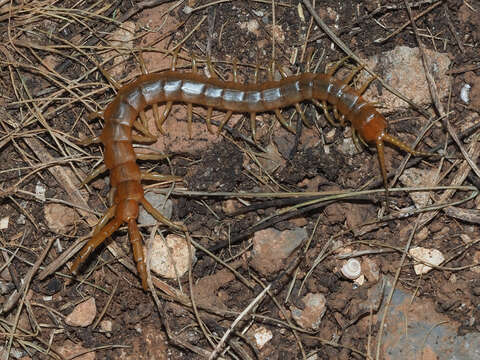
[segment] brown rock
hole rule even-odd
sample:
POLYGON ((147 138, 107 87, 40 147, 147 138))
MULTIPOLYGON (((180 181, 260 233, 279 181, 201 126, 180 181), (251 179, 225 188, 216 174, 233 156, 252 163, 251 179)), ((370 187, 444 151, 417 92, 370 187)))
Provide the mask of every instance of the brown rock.
POLYGON ((45 219, 49 228, 54 232, 59 233, 64 233, 68 231, 75 222, 75 212, 72 208, 59 204, 46 204, 44 208, 44 213, 45 219))
POLYGON ((96 308, 95 300, 93 297, 77 305, 74 309, 65 319, 65 323, 71 326, 82 327, 90 326, 95 318, 97 309, 96 308))
POLYGON ((324 295, 317 293, 318 294, 308 293, 302 300, 306 307, 302 310, 292 306, 291 309, 292 316, 297 323, 303 328, 315 330, 319 328, 322 318, 326 310, 326 299, 324 295))
POLYGON ((251 266, 264 276, 281 270, 284 266, 284 260, 289 257, 292 252, 296 250, 307 237, 307 231, 303 228, 298 228, 293 230, 288 230, 281 232, 274 229, 267 229, 256 232, 253 239, 254 246, 253 248, 251 266))

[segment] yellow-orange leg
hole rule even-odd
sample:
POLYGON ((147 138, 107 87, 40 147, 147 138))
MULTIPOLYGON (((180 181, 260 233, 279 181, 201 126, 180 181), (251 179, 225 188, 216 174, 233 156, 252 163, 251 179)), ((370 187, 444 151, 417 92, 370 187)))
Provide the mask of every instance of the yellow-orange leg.
POLYGON ((145 291, 148 287, 147 282, 147 272, 143 249, 142 238, 140 233, 135 219, 131 219, 128 223, 128 229, 129 239, 132 246, 133 251, 134 259, 136 263, 137 270, 142 282, 142 286, 145 291))
POLYGON ((71 272, 76 273, 80 266, 97 247, 104 242, 106 238, 107 238, 121 226, 122 220, 115 218, 112 220, 95 235, 94 235, 82 249, 72 265, 71 272))

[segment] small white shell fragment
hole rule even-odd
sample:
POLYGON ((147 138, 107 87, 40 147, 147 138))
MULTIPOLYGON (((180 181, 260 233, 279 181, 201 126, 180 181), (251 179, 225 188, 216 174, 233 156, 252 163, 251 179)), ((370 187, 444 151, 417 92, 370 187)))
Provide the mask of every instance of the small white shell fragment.
POLYGON ((366 280, 364 275, 363 274, 358 277, 358 278, 354 280, 354 283, 359 286, 361 286, 365 283, 365 279, 366 280))
POLYGON ((341 274, 348 279, 354 280, 360 277, 361 273, 362 273, 361 264, 359 260, 353 258, 351 259, 350 259, 343 265, 341 269, 341 274))
POLYGON ((9 217, 7 217, 9 216, 5 217, 1 219, 0 220, 0 230, 4 230, 8 228, 9 222, 9 217))
MULTIPOLYGON (((421 247, 417 247, 409 250, 409 254, 417 261, 423 261, 437 266, 441 264, 445 259, 443 254, 439 250, 435 249, 430 249, 421 247)), ((424 274, 428 273, 433 268, 423 264, 414 264, 414 270, 417 275, 424 274)))
POLYGON ((263 326, 262 326, 254 330, 254 336, 258 349, 262 349, 265 344, 272 339, 273 335, 271 331, 263 326))
POLYGON ((461 89, 460 93, 460 97, 463 102, 467 104, 470 102, 470 96, 469 98, 471 87, 471 85, 467 84, 465 84, 461 89))

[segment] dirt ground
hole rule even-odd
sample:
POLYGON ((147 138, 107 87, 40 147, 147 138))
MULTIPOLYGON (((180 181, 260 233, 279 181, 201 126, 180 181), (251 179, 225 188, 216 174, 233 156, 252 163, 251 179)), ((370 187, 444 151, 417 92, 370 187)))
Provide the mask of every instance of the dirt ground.
MULTIPOLYGON (((480 205, 479 188, 480 60, 480 2, 472 0, 421 1, 410 4, 416 27, 412 27, 404 1, 315 1, 315 11, 336 37, 327 34, 300 1, 116 1, 110 2, 36 1, 0 1, 0 233, 2 257, 0 273, 2 358, 33 359, 187 359, 215 357, 229 359, 390 359, 385 347, 389 335, 382 332, 383 307, 390 301, 388 292, 379 297, 376 305, 366 306, 385 280, 408 294, 412 315, 429 310, 462 335, 480 332, 480 205), (159 140, 140 146, 139 152, 167 153, 169 159, 139 161, 142 170, 180 176, 182 181, 145 182, 146 187, 168 195, 173 211, 172 220, 187 226, 189 236, 159 224, 139 226, 149 250, 157 237, 180 236, 168 253, 186 264, 184 273, 179 264, 171 280, 152 274, 150 290, 144 291, 138 278, 126 227, 116 231, 88 259, 77 276, 72 276, 70 265, 109 205, 110 178, 104 172, 85 185, 81 181, 104 163, 102 144, 80 145, 79 140, 99 135, 105 123, 93 113, 102 113, 119 89, 145 72, 169 70, 177 49, 176 71, 191 72, 193 59, 200 74, 207 76, 214 71, 219 79, 254 84, 257 67, 259 83, 307 71, 324 72, 339 64, 335 77, 345 78, 363 63, 376 74, 365 95, 389 121, 388 132, 410 145, 425 128, 417 150, 448 155, 416 158, 405 166, 406 154, 392 146, 385 149, 387 171, 402 178, 389 187, 409 189, 390 192, 387 206, 375 146, 356 145, 351 125, 332 127, 321 108, 307 101, 300 104, 308 124, 303 124, 295 106, 281 109, 284 118, 296 131, 295 135, 280 124, 273 112, 257 114, 253 140, 249 114, 234 114, 220 135, 210 133, 205 125, 208 112, 203 106, 193 107, 192 133, 189 137, 186 103, 174 104, 161 135, 155 125, 154 108, 146 112, 149 129, 159 140), (424 260, 435 268, 421 275, 409 250, 420 247, 442 255, 443 261, 424 260), (415 59, 399 58, 400 65, 408 63, 405 76, 385 60, 403 50, 415 59), (358 259, 361 272, 349 280, 341 268, 349 258, 358 259), (400 93, 393 96, 384 80, 400 93), (426 77, 431 74, 433 85, 429 89, 426 77), (419 76, 420 80, 408 80, 406 75, 419 76), (412 102, 399 101, 402 94, 412 102), (339 39, 351 53, 342 50, 339 39), (187 238, 186 246, 175 245, 187 238)), ((349 84, 359 90, 372 76, 362 71, 349 84)), ((215 133, 226 112, 213 110, 212 127, 215 133)), ((335 122, 336 108, 325 108, 335 122)))

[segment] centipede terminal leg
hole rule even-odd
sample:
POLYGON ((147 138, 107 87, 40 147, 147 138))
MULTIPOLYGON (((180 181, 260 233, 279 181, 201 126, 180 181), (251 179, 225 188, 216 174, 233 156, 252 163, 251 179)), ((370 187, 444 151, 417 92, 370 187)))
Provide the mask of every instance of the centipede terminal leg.
POLYGON ((92 233, 92 237, 99 233, 110 220, 114 217, 116 209, 116 205, 112 205, 107 211, 98 222, 94 229, 92 233))
POLYGON ((142 238, 140 233, 135 219, 128 220, 128 231, 130 242, 132 246, 134 259, 135 260, 138 273, 141 279, 143 289, 147 290, 148 286, 147 281, 147 272, 146 265, 144 257, 144 252, 142 242, 142 238))
POLYGON ((109 222, 94 236, 93 236, 81 250, 74 262, 71 269, 72 272, 75 273, 94 250, 100 245, 122 225, 122 219, 114 218, 109 222))

